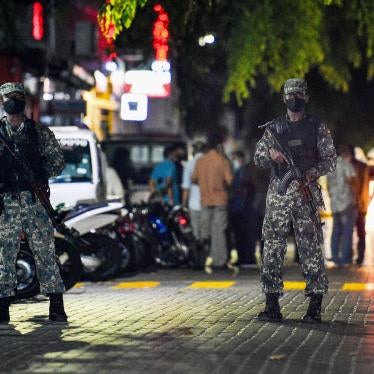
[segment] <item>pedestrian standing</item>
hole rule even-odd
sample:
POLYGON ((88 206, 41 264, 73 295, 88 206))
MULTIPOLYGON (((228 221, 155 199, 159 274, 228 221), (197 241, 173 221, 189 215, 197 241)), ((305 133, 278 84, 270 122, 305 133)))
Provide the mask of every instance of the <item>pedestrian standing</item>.
POLYGON ((352 262, 352 244, 353 232, 357 216, 356 193, 356 173, 352 163, 352 154, 348 145, 339 145, 338 150, 337 166, 335 170, 327 175, 328 191, 330 196, 333 219, 333 226, 331 238, 331 243, 332 263, 328 262, 327 266, 331 268, 339 266, 349 266, 352 262))
POLYGON ((120 199, 123 203, 125 200, 125 191, 123 185, 119 176, 117 172, 113 166, 109 162, 104 152, 102 155, 102 163, 104 178, 105 191, 106 199, 120 199))
POLYGON ((180 197, 182 197, 183 189, 182 185, 183 179, 184 167, 184 163, 187 157, 185 148, 183 144, 179 143, 175 143, 173 146, 175 150, 175 160, 176 174, 176 178, 178 189, 178 193, 180 197))
MULTIPOLYGON (((269 183, 269 170, 256 167, 253 157, 251 157, 248 166, 248 171, 251 183, 252 183, 253 189, 252 214, 250 218, 250 225, 249 229, 252 233, 251 235, 256 239, 254 240, 259 241, 260 246, 261 258, 262 260, 263 254, 264 242, 262 236, 262 228, 265 215, 266 199, 266 191, 268 187, 269 183)), ((252 155, 254 154, 254 149, 249 153, 252 155)))
MULTIPOLYGON (((19 249, 21 233, 24 233, 34 256, 41 292, 50 297, 49 319, 58 322, 67 322, 67 317, 64 310, 63 299, 64 286, 56 260, 54 240, 54 229, 45 209, 33 192, 30 183, 23 174, 17 162, 6 148, 0 143, 0 205, 1 209, 0 222, 0 322, 5 323, 9 322, 9 307, 17 286, 16 261, 19 249)), ((25 97, 24 86, 20 83, 4 83, 0 88, 1 103, 7 116, 0 120, 0 132, 10 146, 17 152, 21 153, 29 163, 40 184, 48 188, 48 178, 61 174, 64 164, 64 158, 59 145, 52 132, 47 127, 43 127, 24 115, 25 103, 25 97)))
POLYGON ((232 153, 232 160, 234 168, 234 176, 231 188, 231 193, 229 205, 229 229, 233 234, 235 245, 238 252, 239 262, 240 265, 256 265, 255 255, 256 237, 256 232, 251 229, 251 220, 253 220, 255 214, 253 206, 254 196, 254 186, 251 180, 249 165, 246 162, 244 153, 239 150, 232 153))
POLYGON ((192 181, 198 184, 200 188, 202 209, 201 216, 201 238, 210 249, 210 253, 206 260, 205 270, 208 274, 212 273, 212 265, 219 267, 226 265, 227 255, 227 242, 226 238, 227 220, 228 189, 232 182, 233 176, 229 161, 222 153, 223 145, 222 147, 223 139, 222 135, 218 133, 214 133, 209 137, 207 147, 209 151, 197 161, 192 177, 192 181))
POLYGON ((201 141, 198 141, 193 144, 193 159, 187 162, 184 168, 183 175, 182 190, 183 188, 182 201, 183 205, 188 207, 190 216, 193 233, 196 239, 201 239, 201 203, 200 190, 199 186, 191 181, 192 174, 195 168, 196 163, 203 155, 206 147, 205 143, 201 141))
POLYGON ((350 149, 351 150, 352 162, 356 175, 356 183, 355 190, 356 194, 357 214, 357 218, 355 224, 357 232, 358 239, 357 248, 357 254, 356 265, 362 265, 364 260, 365 251, 366 245, 366 231, 365 229, 366 219, 365 219, 370 201, 369 190, 369 180, 370 176, 369 167, 366 163, 359 160, 355 157, 355 152, 354 147, 351 146, 350 149))
POLYGON ((122 202, 125 201, 125 191, 122 184, 121 180, 116 171, 114 168, 108 165, 106 168, 105 176, 106 184, 106 199, 119 198, 122 202))
MULTIPOLYGON (((282 315, 280 311, 279 298, 283 293, 282 267, 287 245, 287 239, 292 222, 294 230, 302 269, 306 282, 305 295, 310 298, 309 309, 303 318, 305 322, 321 321, 321 308, 322 298, 328 288, 328 281, 325 271, 324 262, 317 231, 307 206, 298 181, 291 178, 286 179, 290 182, 284 191, 282 181, 289 176, 289 166, 284 156, 277 147, 269 131, 265 130, 264 134, 257 144, 254 159, 255 163, 258 167, 271 169, 271 178, 268 190, 265 216, 262 230, 264 242, 263 262, 261 272, 261 284, 266 297, 266 309, 257 316, 261 321, 282 321, 282 315)), ((287 109, 286 115, 271 121, 268 125, 284 149, 288 150, 292 155, 308 184, 314 196, 318 197, 317 205, 323 205, 322 197, 315 181, 318 177, 334 170, 336 163, 336 154, 331 135, 325 123, 313 116, 306 114, 305 106, 309 99, 306 80, 295 78, 286 81, 284 85, 283 101, 287 109)))
POLYGON ((163 201, 171 205, 176 205, 180 204, 180 191, 177 179, 176 163, 177 157, 177 149, 173 146, 167 146, 164 151, 164 161, 156 165, 153 170, 151 174, 149 185, 152 193, 156 192, 162 195, 163 201))
POLYGON ((116 150, 112 159, 108 159, 109 165, 115 170, 121 181, 124 191, 131 192, 131 186, 133 182, 137 175, 137 172, 134 167, 130 155, 130 151, 126 148, 121 147, 116 150))

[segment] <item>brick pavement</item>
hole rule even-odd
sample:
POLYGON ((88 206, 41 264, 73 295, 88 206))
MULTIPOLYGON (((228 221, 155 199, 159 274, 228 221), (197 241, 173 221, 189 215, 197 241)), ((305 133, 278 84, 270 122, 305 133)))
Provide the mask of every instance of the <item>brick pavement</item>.
MULTIPOLYGON (((43 298, 16 304, 11 307, 11 326, 0 326, 0 372, 57 373, 220 373, 275 373, 280 374, 291 373, 374 373, 374 361, 371 356, 374 349, 374 320, 373 291, 354 292, 342 290, 345 283, 361 282, 374 283, 374 268, 352 268, 329 271, 331 290, 324 300, 324 322, 320 324, 303 324, 300 319, 308 307, 301 291, 289 290, 281 300, 282 312, 286 320, 282 323, 271 324, 258 321, 255 317, 263 308, 264 299, 259 288, 257 269, 246 270, 234 279, 226 272, 217 272, 211 277, 195 271, 183 270, 160 271, 104 283, 85 283, 66 294, 66 307, 69 317, 70 325, 60 325, 46 322, 49 302, 43 298), (235 283, 227 288, 189 288, 194 281, 227 281, 235 283), (127 288, 117 287, 120 283, 133 281, 161 282, 149 288, 127 288)), ((300 271, 293 266, 287 266, 285 279, 292 281, 301 280, 300 271)))

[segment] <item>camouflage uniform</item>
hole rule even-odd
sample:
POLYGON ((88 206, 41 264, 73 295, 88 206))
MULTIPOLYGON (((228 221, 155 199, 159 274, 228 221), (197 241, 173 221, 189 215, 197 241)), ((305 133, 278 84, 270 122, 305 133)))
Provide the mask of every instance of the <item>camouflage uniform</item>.
MULTIPOLYGON (((314 229, 312 220, 303 202, 303 198, 298 188, 298 182, 294 180, 289 185, 284 196, 278 193, 280 179, 272 176, 268 190, 266 202, 266 209, 262 232, 264 243, 263 261, 261 275, 261 283, 263 291, 267 294, 283 295, 282 267, 287 245, 287 239, 292 221, 301 264, 306 283, 305 295, 309 296, 313 294, 326 294, 328 287, 328 281, 325 271, 322 252, 314 229)), ((336 163, 336 153, 330 133, 325 123, 321 122, 318 127, 317 138, 317 145, 319 161, 308 173, 309 177, 316 178, 334 170, 336 163)), ((277 149, 267 131, 264 134, 257 144, 254 159, 256 166, 263 168, 270 168, 275 164, 268 153, 271 148, 277 149)), ((311 188, 313 192, 318 191, 316 184, 312 183, 311 188)), ((323 204, 322 197, 318 203, 323 204)), ((289 92, 285 86, 285 94, 289 92)))
MULTIPOLYGON (((38 200, 30 191, 18 191, 1 193, 3 204, 0 219, 0 298, 13 296, 17 285, 16 268, 16 260, 19 249, 20 235, 24 232, 34 256, 42 294, 63 293, 64 287, 55 257, 54 232, 52 224, 44 208, 38 200)), ((35 123, 38 140, 38 146, 43 162, 42 168, 47 178, 60 174, 64 165, 64 158, 58 143, 51 130, 35 123)), ((15 131, 4 118, 2 121, 6 136, 17 144, 21 138, 25 136, 25 121, 15 131)), ((4 146, 0 144, 0 158, 5 151, 4 146)))

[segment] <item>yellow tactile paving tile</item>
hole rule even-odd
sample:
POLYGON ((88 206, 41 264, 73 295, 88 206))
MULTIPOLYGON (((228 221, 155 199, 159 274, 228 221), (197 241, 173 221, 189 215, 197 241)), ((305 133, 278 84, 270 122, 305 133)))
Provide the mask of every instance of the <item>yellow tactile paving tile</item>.
POLYGON ((186 288, 195 289, 226 289, 231 287, 235 285, 237 283, 233 281, 202 281, 200 282, 195 282, 193 283, 189 286, 186 288))
MULTIPOLYGON (((351 292, 370 291, 374 290, 374 283, 344 283, 341 288, 342 291, 351 292)), ((304 290, 307 284, 303 281, 284 281, 284 289, 287 290, 304 290)))
MULTIPOLYGON (((232 287, 238 283, 235 281, 196 281, 185 287, 188 289, 228 289, 232 287)), ((127 282, 121 282, 116 284, 111 288, 116 289, 141 289, 154 288, 159 286, 163 282, 157 281, 131 281, 127 282)), ((374 291, 374 283, 358 283, 344 283, 340 286, 335 287, 334 290, 339 290, 347 292, 353 292, 374 291)), ((301 291, 305 290, 306 285, 305 281, 284 281, 284 290, 293 291, 301 291)), ((73 288, 81 288, 87 285, 83 282, 78 282, 73 288)))
POLYGON ((86 285, 85 284, 84 282, 77 282, 74 286, 73 288, 81 288, 86 285))
POLYGON ((160 285, 160 282, 156 281, 135 281, 131 282, 123 282, 119 283, 112 288, 117 289, 131 289, 148 288, 152 288, 156 287, 160 285))
POLYGON ((363 291, 369 291, 374 290, 374 283, 344 283, 343 287, 342 285, 342 290, 345 291, 358 291, 356 292, 363 291))
POLYGON ((284 281, 284 289, 287 290, 304 290, 306 286, 306 283, 303 281, 284 281))

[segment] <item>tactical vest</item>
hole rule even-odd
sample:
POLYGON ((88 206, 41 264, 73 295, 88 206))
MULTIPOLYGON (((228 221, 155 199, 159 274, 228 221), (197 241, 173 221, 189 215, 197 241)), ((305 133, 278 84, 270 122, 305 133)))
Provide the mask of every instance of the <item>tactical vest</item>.
MULTIPOLYGON (((35 122, 30 119, 26 119, 24 133, 16 144, 17 147, 29 163, 38 180, 43 184, 48 185, 48 180, 42 170, 43 160, 38 147, 39 143, 38 134, 36 129, 35 122)), ((31 187, 28 181, 25 179, 21 169, 8 150, 5 148, 0 157, 0 193, 11 192, 16 194, 21 191, 32 191, 31 187)), ((0 121, 0 130, 1 132, 7 140, 11 147, 14 147, 13 139, 9 139, 5 126, 6 126, 4 119, 0 121)))
MULTIPOLYGON (((302 120, 290 123, 286 118, 280 118, 273 122, 271 126, 273 131, 274 131, 280 144, 290 152, 294 159, 297 165, 304 173, 313 167, 315 167, 319 159, 319 155, 317 145, 318 133, 318 129, 320 125, 320 120, 312 116, 308 116, 302 120)), ((288 169, 286 163, 277 164, 272 167, 272 175, 282 179, 287 171, 288 169)))

